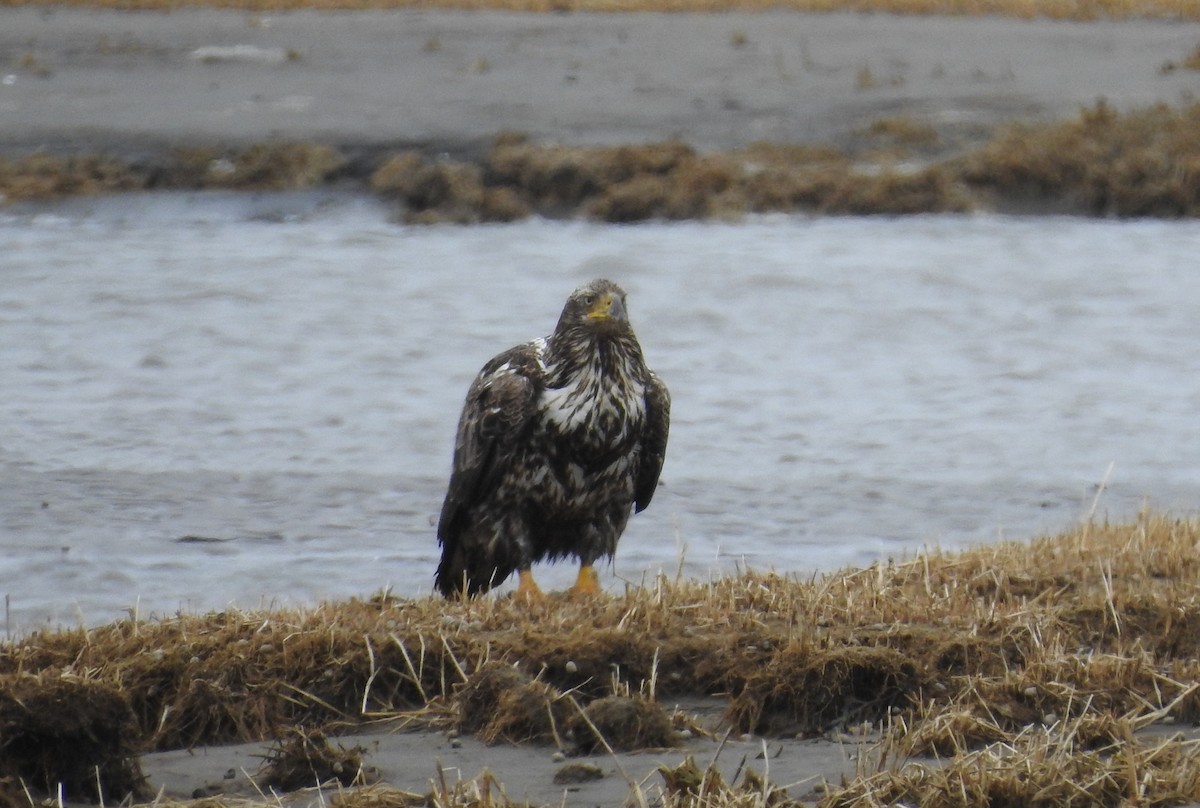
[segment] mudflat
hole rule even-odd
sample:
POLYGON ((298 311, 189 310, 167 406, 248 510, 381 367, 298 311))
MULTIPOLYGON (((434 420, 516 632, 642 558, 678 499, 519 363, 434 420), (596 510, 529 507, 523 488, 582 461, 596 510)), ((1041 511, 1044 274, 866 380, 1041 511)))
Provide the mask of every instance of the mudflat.
POLYGON ((316 141, 347 149, 413 147, 450 153, 475 152, 500 132, 520 132, 536 142, 581 145, 634 144, 676 138, 703 150, 727 150, 754 142, 839 143, 881 117, 906 116, 936 129, 947 149, 974 141, 1005 120, 1060 120, 1103 98, 1120 112, 1160 103, 1187 104, 1200 93, 1200 71, 1177 68, 1200 43, 1200 23, 1162 20, 1073 22, 982 17, 930 17, 848 13, 744 12, 714 14, 606 13, 529 14, 495 11, 422 10, 254 13, 193 7, 162 13, 52 7, 0 7, 0 151, 17 155, 38 149, 62 153, 105 153, 129 159, 184 145, 238 146, 270 140, 316 141))

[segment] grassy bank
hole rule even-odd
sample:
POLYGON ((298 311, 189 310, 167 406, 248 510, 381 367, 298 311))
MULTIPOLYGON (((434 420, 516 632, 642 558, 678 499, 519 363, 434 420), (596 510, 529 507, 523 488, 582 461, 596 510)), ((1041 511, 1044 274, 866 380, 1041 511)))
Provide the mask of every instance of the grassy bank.
MULTIPOLYGON (((659 700, 690 694, 725 698, 724 725, 734 732, 776 737, 871 729, 883 733, 876 759, 848 783, 831 785, 819 798, 827 806, 963 804, 961 800, 1010 804, 1175 804, 1200 799, 1200 750, 1194 742, 1137 732, 1148 725, 1200 719, 1200 523, 1147 515, 1134 524, 1088 525, 1062 535, 953 553, 935 552, 804 580, 757 572, 709 583, 661 580, 618 596, 579 603, 556 596, 531 606, 503 598, 461 603, 382 596, 301 611, 191 615, 156 621, 127 620, 95 629, 40 633, 0 648, 1 803, 26 804, 24 789, 65 781, 70 797, 96 797, 98 781, 107 799, 137 794, 136 752, 239 740, 291 737, 297 728, 334 730, 389 715, 498 742, 556 744, 595 749, 662 745, 688 724, 686 716, 666 716, 659 700)), ((781 805, 792 799, 761 782, 728 784, 682 769, 663 773, 662 796, 669 805, 781 805)), ((379 785, 342 794, 343 803, 409 804, 417 798, 379 785)), ((438 804, 481 804, 469 784, 424 798, 438 804)), ((290 756, 311 759, 325 747, 304 734, 290 756)))
POLYGON ((1002 126, 987 143, 962 152, 943 142, 935 129, 907 117, 885 118, 854 134, 842 148, 761 144, 730 153, 702 153, 681 142, 595 148, 538 145, 515 135, 502 135, 479 157, 453 159, 409 151, 350 156, 331 146, 319 144, 265 144, 234 152, 201 148, 177 151, 157 163, 127 162, 104 156, 59 156, 41 153, 0 161, 0 194, 9 201, 132 191, 215 189, 262 190, 347 187, 369 190, 394 202, 398 218, 416 223, 509 221, 532 215, 625 222, 653 219, 727 219, 755 213, 898 214, 984 210, 1057 212, 1097 216, 1178 218, 1200 216, 1200 103, 1184 109, 1157 107, 1122 115, 1102 103, 1058 124, 1002 126))

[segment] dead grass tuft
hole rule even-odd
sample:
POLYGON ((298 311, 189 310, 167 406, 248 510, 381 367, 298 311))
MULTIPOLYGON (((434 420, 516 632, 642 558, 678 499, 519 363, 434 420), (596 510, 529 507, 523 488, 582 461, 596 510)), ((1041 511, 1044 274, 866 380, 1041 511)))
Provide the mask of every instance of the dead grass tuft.
POLYGON ((1031 728, 1003 742, 994 743, 977 751, 958 755, 939 765, 917 763, 863 777, 829 793, 819 804, 820 808, 845 808, 902 804, 936 808, 966 805, 1066 805, 1119 806, 1134 804, 1185 804, 1200 798, 1200 745, 1168 739, 1154 743, 1135 739, 1128 725, 1115 732, 1122 741, 1090 749, 1079 744, 1077 723, 1061 722, 1049 728, 1031 728))
POLYGON ((363 758, 366 750, 358 745, 348 750, 339 745, 335 747, 322 732, 295 727, 284 731, 283 736, 270 751, 255 781, 262 787, 286 792, 333 782, 346 786, 365 783, 371 775, 364 767, 363 758))
POLYGON ((693 758, 689 756, 683 763, 675 767, 659 766, 658 771, 663 780, 663 805, 667 808, 790 808, 801 805, 788 797, 786 790, 773 785, 761 777, 752 769, 747 769, 740 784, 727 783, 718 769, 711 764, 702 771, 693 758))
POLYGON ((544 683, 534 680, 511 665, 492 661, 483 666, 462 685, 456 700, 460 731, 474 733, 487 744, 500 743, 554 742, 561 747, 560 728, 565 728, 569 717, 569 707, 558 692, 544 683))
POLYGON ((366 787, 340 791, 331 797, 332 808, 412 808, 437 805, 432 798, 432 794, 421 794, 386 785, 375 785, 366 787))
POLYGON ((782 650, 761 671, 750 674, 741 693, 733 700, 728 714, 729 722, 739 730, 768 735, 817 734, 836 727, 881 720, 894 708, 904 706, 908 698, 920 689, 920 676, 913 660, 888 647, 852 645, 827 649, 815 649, 802 642, 782 650))
POLYGON ((591 702, 582 713, 573 719, 571 725, 577 748, 580 752, 590 752, 606 748, 615 751, 626 751, 674 746, 676 741, 671 719, 659 704, 640 696, 611 695, 591 702))

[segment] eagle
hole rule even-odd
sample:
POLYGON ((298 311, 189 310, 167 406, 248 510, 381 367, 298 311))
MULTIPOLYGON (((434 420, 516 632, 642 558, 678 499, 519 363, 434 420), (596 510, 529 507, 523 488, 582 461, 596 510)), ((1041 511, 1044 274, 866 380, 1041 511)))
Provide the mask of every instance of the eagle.
POLYGON ((670 397, 666 385, 648 368, 629 319, 625 290, 609 280, 598 279, 577 288, 568 298, 552 334, 508 349, 487 362, 470 385, 458 424, 450 479, 436 533, 443 552, 435 577, 436 588, 447 597, 480 594, 518 572, 517 598, 537 599, 542 595, 530 571, 534 562, 576 557, 580 565, 572 594, 591 595, 601 591, 594 563, 612 555, 632 513, 646 509, 654 496, 665 457, 670 419, 670 397))

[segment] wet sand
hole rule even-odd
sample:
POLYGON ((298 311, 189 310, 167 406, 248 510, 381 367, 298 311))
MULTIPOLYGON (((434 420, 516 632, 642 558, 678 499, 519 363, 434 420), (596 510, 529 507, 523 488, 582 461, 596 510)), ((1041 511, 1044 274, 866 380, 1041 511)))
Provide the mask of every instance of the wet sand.
MULTIPOLYGON (((442 777, 449 784, 473 780, 485 771, 493 774, 511 800, 534 805, 621 806, 639 789, 650 797, 658 794, 664 784, 658 766, 677 767, 690 755, 703 770, 712 762, 728 782, 739 782, 747 768, 788 789, 791 797, 814 801, 823 783, 838 783, 870 759, 871 744, 879 740, 878 732, 807 739, 695 737, 672 749, 564 757, 548 745, 486 745, 471 736, 455 738, 440 732, 412 732, 385 725, 372 731, 332 738, 333 745, 349 749, 359 745, 371 775, 387 785, 424 795, 442 777), (555 783, 555 775, 564 767, 580 763, 598 766, 604 776, 587 782, 555 783)), ((242 744, 150 754, 141 759, 143 768, 156 792, 161 787, 164 796, 182 799, 203 795, 255 798, 260 794, 253 777, 272 748, 272 744, 242 744)), ((724 702, 715 699, 678 705, 686 712, 715 727, 724 702)), ((307 802, 317 803, 321 797, 315 789, 308 794, 307 802)))
MULTIPOLYGON (((473 737, 428 731, 406 731, 395 724, 331 738, 332 745, 346 749, 361 748, 368 780, 417 794, 428 794, 441 780, 452 786, 491 774, 510 800, 519 804, 610 808, 639 804, 638 792, 657 805, 665 782, 658 768, 676 768, 691 756, 702 771, 713 765, 728 784, 741 785, 747 769, 786 791, 789 797, 808 805, 819 801, 826 787, 878 771, 881 736, 877 729, 827 734, 818 738, 726 737, 719 727, 724 701, 717 698, 680 703, 662 700, 668 710, 676 706, 714 731, 712 737, 693 737, 670 749, 564 757, 547 745, 485 745, 473 737), (582 782, 556 782, 555 777, 563 768, 581 763, 599 768, 603 777, 582 782)), ((264 788, 255 776, 275 745, 263 742, 154 753, 139 761, 154 791, 175 800, 211 796, 262 801, 264 788)), ((1200 736, 1200 729, 1161 724, 1143 729, 1138 735, 1149 740, 1177 737, 1195 743, 1200 736)), ((288 805, 326 805, 341 786, 333 782, 301 792, 288 805)))
POLYGON ((523 132, 537 141, 584 145, 638 143, 677 137, 705 151, 731 149, 751 142, 842 143, 880 117, 905 116, 936 127, 947 150, 974 142, 1004 120, 1060 120, 1103 98, 1122 112, 1156 103, 1181 104, 1200 96, 1200 71, 1162 68, 1182 63, 1200 40, 1200 23, 1149 21, 1083 23, 995 18, 941 18, 842 13, 819 15, 782 12, 697 15, 579 13, 546 15, 421 10, 260 14, 187 8, 167 13, 23 7, 0 9, 0 152, 19 154, 38 148, 71 153, 96 151, 133 158, 187 145, 241 145, 273 139, 323 142, 350 150, 414 146, 451 153, 473 152, 501 131, 523 132))

